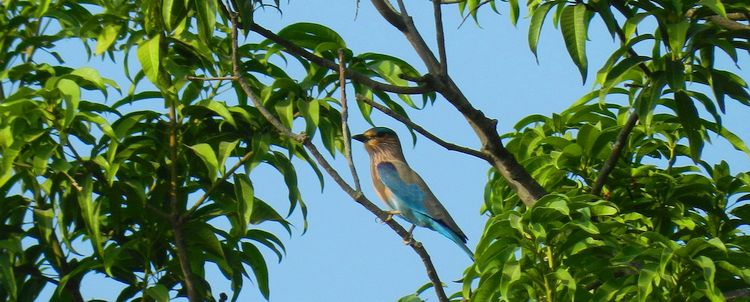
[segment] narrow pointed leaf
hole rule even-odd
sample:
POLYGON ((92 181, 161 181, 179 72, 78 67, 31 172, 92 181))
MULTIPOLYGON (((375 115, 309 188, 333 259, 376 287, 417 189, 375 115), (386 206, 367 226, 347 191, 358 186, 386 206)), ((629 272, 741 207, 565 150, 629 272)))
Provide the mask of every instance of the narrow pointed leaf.
POLYGON ((590 19, 585 4, 576 4, 578 5, 565 7, 562 13, 560 21, 561 25, 561 29, 568 52, 581 74, 584 83, 587 75, 587 60, 585 47, 586 43, 588 26, 590 19))

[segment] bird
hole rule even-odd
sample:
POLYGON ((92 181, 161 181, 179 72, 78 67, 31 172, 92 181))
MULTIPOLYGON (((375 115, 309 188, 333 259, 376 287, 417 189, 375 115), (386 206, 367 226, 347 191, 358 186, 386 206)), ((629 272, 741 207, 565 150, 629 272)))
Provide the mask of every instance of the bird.
POLYGON ((363 143, 370 158, 371 175, 376 194, 389 208, 387 220, 397 214, 412 225, 409 230, 409 242, 412 238, 412 234, 415 226, 424 227, 435 231, 446 237, 455 243, 465 251, 473 261, 474 257, 473 253, 466 244, 468 238, 462 231, 424 181, 408 164, 404 156, 398 136, 393 130, 385 127, 374 127, 361 134, 352 136, 352 138, 363 143))

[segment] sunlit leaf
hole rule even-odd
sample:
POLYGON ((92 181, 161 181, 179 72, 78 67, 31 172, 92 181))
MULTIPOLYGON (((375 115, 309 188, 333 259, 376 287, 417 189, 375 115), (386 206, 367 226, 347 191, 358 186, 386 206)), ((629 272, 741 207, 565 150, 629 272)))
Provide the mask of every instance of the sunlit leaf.
POLYGON ((561 31, 569 54, 581 73, 582 79, 585 83, 587 72, 586 39, 587 39, 588 25, 590 21, 590 14, 584 4, 579 4, 572 6, 568 6, 563 10, 560 21, 561 31))
POLYGON ((216 154, 210 145, 204 143, 200 143, 189 147, 204 163, 208 173, 209 178, 212 182, 216 180, 219 169, 218 160, 216 154))
POLYGON ((151 82, 157 84, 161 58, 160 49, 160 36, 156 35, 150 39, 141 42, 138 47, 137 54, 139 61, 146 76, 151 82))

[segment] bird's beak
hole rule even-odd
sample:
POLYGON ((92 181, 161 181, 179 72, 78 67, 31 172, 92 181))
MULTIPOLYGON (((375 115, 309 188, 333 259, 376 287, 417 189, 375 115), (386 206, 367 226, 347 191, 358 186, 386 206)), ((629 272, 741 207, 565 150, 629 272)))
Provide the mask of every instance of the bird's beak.
POLYGON ((352 138, 358 141, 363 142, 365 142, 369 139, 363 134, 359 134, 352 136, 352 138))

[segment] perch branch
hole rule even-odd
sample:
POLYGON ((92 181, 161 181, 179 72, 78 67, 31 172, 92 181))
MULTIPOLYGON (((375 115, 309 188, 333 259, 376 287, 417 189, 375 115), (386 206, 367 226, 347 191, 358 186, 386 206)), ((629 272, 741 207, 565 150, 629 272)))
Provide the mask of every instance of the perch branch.
POLYGON ((451 143, 445 141, 428 131, 422 127, 390 109, 363 96, 357 94, 357 100, 361 101, 371 106, 389 116, 395 119, 416 131, 437 144, 449 150, 458 152, 473 156, 481 159, 488 160, 489 157, 483 152, 451 143))

